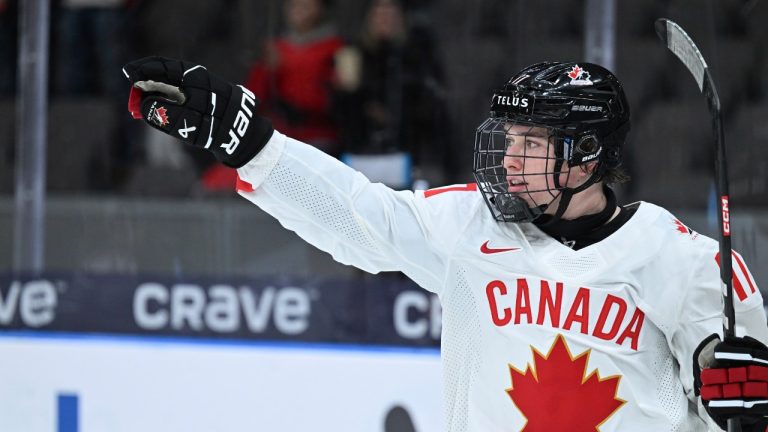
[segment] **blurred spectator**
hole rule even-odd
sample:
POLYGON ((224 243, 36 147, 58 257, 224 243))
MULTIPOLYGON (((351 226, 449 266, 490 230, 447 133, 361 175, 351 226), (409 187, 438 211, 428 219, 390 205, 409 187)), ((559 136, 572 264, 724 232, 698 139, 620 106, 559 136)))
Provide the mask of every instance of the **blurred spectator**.
POLYGON ((15 82, 17 62, 16 63, 18 42, 17 35, 17 18, 18 16, 16 0, 0 0, 0 97, 13 97, 15 90, 15 82))
POLYGON ((357 154, 381 154, 404 152, 411 156, 416 167, 428 163, 441 163, 447 147, 445 141, 447 124, 444 107, 443 70, 437 57, 432 34, 424 27, 407 28, 401 4, 394 0, 374 0, 370 5, 360 41, 355 48, 345 49, 339 56, 339 84, 338 105, 343 145, 347 151, 357 154))
POLYGON ((87 95, 100 94, 120 99, 124 98, 125 82, 120 70, 126 60, 125 53, 126 43, 131 39, 126 37, 124 30, 127 8, 131 0, 60 0, 55 14, 57 31, 55 39, 58 57, 54 80, 56 90, 61 94, 70 95, 87 95))
MULTIPOLYGON (((137 58, 152 55, 160 55, 208 65, 217 65, 217 73, 229 80, 242 82, 249 65, 239 60, 240 51, 234 36, 242 3, 238 0, 199 1, 179 0, 153 0, 137 2, 131 23, 134 36, 134 50, 138 53, 137 58), (169 20, 168 17, 178 15, 179 11, 183 11, 183 20, 169 20)), ((129 195, 152 196, 186 196, 197 194, 206 194, 212 191, 233 194, 236 176, 235 172, 217 163, 210 153, 194 147, 173 145, 174 139, 151 128, 141 128, 134 137, 136 166, 130 172, 122 190, 129 195)), ((252 2, 254 6, 265 10, 263 2, 252 2)))
MULTIPOLYGON (((121 71, 122 65, 132 56, 133 38, 130 30, 131 14, 141 0, 53 0, 51 14, 53 30, 52 49, 54 57, 51 79, 55 95, 64 97, 53 100, 55 104, 76 106, 81 102, 72 98, 94 98, 90 102, 109 112, 109 119, 104 126, 109 128, 103 142, 96 146, 87 157, 87 189, 92 191, 113 192, 121 188, 132 171, 139 157, 138 130, 125 113, 125 102, 129 88, 121 71)), ((59 116, 51 119, 51 134, 56 135, 72 121, 71 117, 79 114, 63 110, 59 116)), ((72 146, 85 146, 84 141, 77 141, 68 144, 72 146)))
POLYGON ((334 56, 344 43, 326 17, 326 8, 323 0, 286 0, 283 11, 287 28, 283 35, 267 43, 264 60, 253 65, 246 84, 262 101, 265 112, 273 122, 275 128, 288 135, 313 145, 331 155, 338 156, 340 149, 338 144, 337 129, 332 116, 331 105, 334 77, 334 56))
MULTIPOLYGON (((313 145, 327 153, 338 157, 340 153, 337 128, 332 113, 331 104, 335 78, 334 57, 338 50, 344 45, 328 18, 325 0, 285 0, 283 11, 286 29, 282 35, 266 43, 263 60, 252 65, 245 85, 256 94, 262 102, 261 108, 279 131, 313 145)), ((201 183, 204 193, 215 192, 233 193, 236 176, 235 171, 217 163, 212 163, 203 172, 201 183)))

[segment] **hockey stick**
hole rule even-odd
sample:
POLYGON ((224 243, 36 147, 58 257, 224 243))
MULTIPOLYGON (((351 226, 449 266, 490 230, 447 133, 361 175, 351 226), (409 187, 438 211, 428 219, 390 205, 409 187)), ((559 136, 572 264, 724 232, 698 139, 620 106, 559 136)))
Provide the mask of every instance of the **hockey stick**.
POLYGON ((699 50, 691 39, 679 25, 668 19, 659 18, 655 25, 657 34, 667 46, 682 62, 693 75, 701 91, 705 95, 712 120, 712 124, 715 140, 715 172, 719 211, 718 216, 720 227, 720 275, 724 288, 724 311, 725 319, 723 324, 724 336, 729 337, 735 336, 734 330, 735 324, 735 315, 732 297, 732 260, 723 258, 731 256, 731 244, 728 181, 725 143, 719 97, 707 65, 699 50))
MULTIPOLYGON (((713 79, 705 60, 693 41, 679 25, 672 21, 661 17, 655 23, 655 29, 657 34, 667 47, 671 51, 678 57, 693 76, 706 99, 711 116, 713 131, 715 139, 715 172, 718 207, 720 263, 720 274, 723 290, 723 311, 724 315, 723 328, 724 338, 735 337, 735 314, 733 300, 731 247, 729 201, 728 181, 725 144, 720 103, 713 79)), ((731 417, 728 421, 728 432, 736 432, 741 430, 738 419, 731 417)))

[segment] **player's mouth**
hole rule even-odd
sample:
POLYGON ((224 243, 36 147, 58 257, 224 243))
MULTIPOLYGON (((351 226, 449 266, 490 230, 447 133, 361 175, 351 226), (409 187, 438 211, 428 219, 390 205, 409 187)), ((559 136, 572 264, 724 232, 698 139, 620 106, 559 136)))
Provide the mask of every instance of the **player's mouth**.
POLYGON ((525 192, 528 190, 528 183, 520 178, 508 178, 508 192, 512 193, 525 192))

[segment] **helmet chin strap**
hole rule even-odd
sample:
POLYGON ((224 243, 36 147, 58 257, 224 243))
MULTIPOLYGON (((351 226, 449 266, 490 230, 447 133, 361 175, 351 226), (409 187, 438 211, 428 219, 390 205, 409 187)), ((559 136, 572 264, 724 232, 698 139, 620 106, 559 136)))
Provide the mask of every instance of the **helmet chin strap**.
MULTIPOLYGON (((564 188, 561 190, 559 203, 554 215, 545 222, 540 224, 539 227, 547 227, 559 221, 567 209, 574 195, 585 190, 599 180, 600 176, 594 171, 591 176, 581 185, 575 188, 564 188)), ((562 165, 562 161, 557 161, 555 172, 553 174, 554 185, 558 188, 560 187, 558 174, 562 165)))

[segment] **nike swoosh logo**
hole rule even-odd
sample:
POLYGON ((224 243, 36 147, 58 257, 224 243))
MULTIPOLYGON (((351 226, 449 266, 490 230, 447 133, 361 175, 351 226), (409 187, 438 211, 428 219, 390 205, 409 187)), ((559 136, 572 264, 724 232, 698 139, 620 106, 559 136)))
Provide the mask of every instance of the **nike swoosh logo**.
POLYGON ((480 250, 483 254, 492 254, 505 252, 516 251, 520 250, 521 249, 516 247, 510 248, 493 248, 489 247, 489 241, 486 241, 485 243, 481 245, 480 250))

